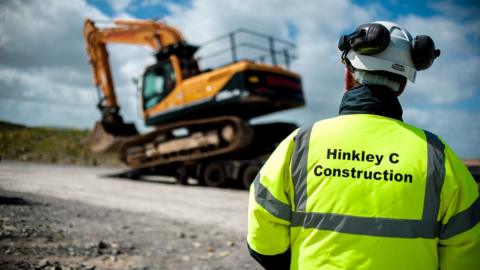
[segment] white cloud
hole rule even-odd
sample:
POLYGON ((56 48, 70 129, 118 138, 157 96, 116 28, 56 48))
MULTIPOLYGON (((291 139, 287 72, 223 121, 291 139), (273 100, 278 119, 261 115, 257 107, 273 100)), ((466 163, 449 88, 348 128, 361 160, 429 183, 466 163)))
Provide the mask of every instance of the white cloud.
POLYGON ((464 158, 479 158, 480 146, 478 139, 480 136, 480 126, 478 123, 478 119, 480 119, 480 112, 471 112, 464 110, 443 109, 405 108, 405 121, 424 128, 442 137, 450 147, 464 158))
POLYGON ((83 18, 105 19, 104 14, 80 1, 70 2, 55 0, 53 1, 8 1, 3 3, 0 12, 0 18, 4 18, 0 26, 0 35, 3 41, 0 50, 1 65, 6 65, 31 68, 41 66, 81 66, 86 64, 84 56, 78 52, 84 51, 84 44, 82 34, 83 18))
MULTIPOLYGON (((421 34, 426 34, 431 36, 435 42, 437 48, 441 48, 441 55, 434 63, 430 69, 423 71, 417 72, 417 80, 415 84, 410 84, 408 89, 411 100, 420 99, 424 102, 435 104, 451 104, 471 98, 478 90, 477 74, 480 69, 480 50, 478 47, 478 42, 475 44, 468 39, 473 35, 479 36, 480 32, 477 28, 473 28, 467 24, 461 24, 449 18, 443 17, 437 17, 423 18, 411 15, 399 19, 399 23, 411 31, 413 36, 421 34)), ((480 18, 477 18, 473 23, 478 25, 480 18)))
POLYGON ((110 5, 117 15, 121 13, 125 13, 126 9, 128 8, 132 1, 130 0, 107 0, 107 1, 110 5))
POLYGON ((0 67, 0 76, 2 80, 0 84, 2 88, 11 89, 17 88, 17 92, 1 92, 2 97, 14 98, 20 96, 25 98, 42 102, 58 103, 66 109, 71 106, 89 106, 95 99, 95 93, 83 85, 85 80, 89 78, 71 69, 48 68, 36 69, 26 72, 22 70, 12 69, 0 67))
POLYGON ((80 1, 69 2, 63 1, 8 1, 2 3, 0 14, 2 21, 0 25, 0 35, 2 42, 0 46, 0 95, 1 99, 0 118, 18 121, 22 123, 60 126, 81 127, 91 126, 92 119, 98 117, 94 109, 95 105, 95 94, 91 85, 91 72, 88 65, 82 35, 83 19, 87 17, 101 19, 106 18, 102 13, 80 1))
MULTIPOLYGON (((0 28, 0 88, 0 118, 32 125, 46 125, 91 128, 100 115, 96 108, 97 94, 92 82, 92 71, 88 63, 83 36, 83 23, 86 18, 102 21, 110 19, 96 9, 82 1, 70 1, 52 0, 50 1, 34 1, 23 3, 12 1, 4 3, 0 12, 1 23, 0 28), (24 18, 35 19, 34 23, 24 18)), ((143 122, 138 115, 136 93, 130 78, 140 75, 145 65, 154 61, 150 51, 139 47, 129 46, 110 46, 110 59, 122 113, 126 121, 136 121, 141 128, 143 122)))

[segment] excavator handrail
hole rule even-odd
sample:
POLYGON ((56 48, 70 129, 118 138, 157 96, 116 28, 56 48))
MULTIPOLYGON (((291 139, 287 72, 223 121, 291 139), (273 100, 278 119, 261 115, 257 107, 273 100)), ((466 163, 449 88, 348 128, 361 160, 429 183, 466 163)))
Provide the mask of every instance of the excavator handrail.
MULTIPOLYGON (((263 63, 265 62, 265 58, 271 57, 271 52, 268 48, 260 46, 247 42, 243 42, 237 45, 236 44, 236 49, 244 47, 249 48, 255 49, 259 51, 268 52, 264 54, 257 55, 253 58, 249 58, 250 60, 259 61, 263 63)), ((219 56, 223 54, 231 52, 231 47, 225 47, 215 51, 203 56, 197 58, 197 61, 214 58, 214 57, 219 56)), ((289 60, 296 60, 298 56, 290 54, 289 50, 284 49, 282 50, 275 50, 275 55, 279 55, 283 56, 286 61, 285 64, 286 67, 289 68, 289 60)), ((238 61, 238 56, 237 59, 238 61)))
POLYGON ((259 51, 268 52, 268 54, 255 55, 254 57, 247 57, 242 59, 264 62, 266 57, 270 58, 273 65, 278 65, 277 55, 283 56, 285 66, 288 70, 291 59, 292 60, 297 58, 291 51, 296 49, 296 45, 288 41, 255 31, 243 28, 240 28, 236 30, 209 40, 200 44, 199 48, 201 49, 213 44, 217 44, 224 39, 229 38, 229 46, 220 49, 203 56, 197 58, 198 61, 210 59, 221 55, 230 52, 232 56, 232 61, 226 64, 239 61, 238 52, 238 48, 251 48, 259 51), (247 42, 237 43, 237 35, 242 33, 254 36, 264 38, 268 41, 268 47, 261 46, 247 42), (283 47, 279 49, 275 48, 277 43, 283 44, 283 47))
MULTIPOLYGON (((268 52, 270 53, 271 52, 268 48, 260 46, 247 42, 242 42, 236 46, 236 48, 245 47, 256 49, 260 51, 268 52)), ((209 54, 206 56, 201 57, 198 59, 205 59, 207 58, 216 56, 216 54, 219 54, 232 51, 231 50, 230 47, 229 47, 214 52, 209 54)), ((275 54, 283 54, 284 52, 284 50, 275 50, 275 54)), ((290 55, 291 59, 295 59, 297 57, 294 55, 290 55)))
POLYGON ((295 44, 289 41, 274 37, 263 33, 248 29, 244 28, 239 28, 226 34, 221 35, 201 43, 200 42, 200 46, 204 46, 208 45, 217 41, 228 37, 233 33, 247 33, 255 36, 262 37, 269 39, 269 38, 273 38, 276 42, 283 43, 289 46, 289 47, 296 48, 295 44))

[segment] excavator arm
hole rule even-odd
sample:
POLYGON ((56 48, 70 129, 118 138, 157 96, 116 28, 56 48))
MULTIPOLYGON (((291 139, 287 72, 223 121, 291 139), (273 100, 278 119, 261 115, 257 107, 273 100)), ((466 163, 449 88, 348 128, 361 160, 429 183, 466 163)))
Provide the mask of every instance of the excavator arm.
POLYGON ((162 49, 179 44, 184 42, 184 38, 178 30, 159 21, 147 20, 132 20, 118 19, 114 20, 112 27, 104 28, 98 28, 93 21, 86 19, 84 26, 84 38, 86 42, 86 47, 93 73, 93 81, 95 86, 102 92, 103 96, 100 100, 98 106, 102 114, 101 121, 97 122, 90 136, 90 146, 91 150, 98 153, 111 151, 115 151, 129 139, 138 134, 134 124, 124 123, 122 118, 119 113, 119 107, 116 96, 106 45, 110 43, 117 43, 147 46, 158 52, 162 49))
POLYGON ((184 41, 182 34, 175 28, 167 25, 163 22, 150 20, 138 20, 116 19, 113 26, 108 28, 97 28, 94 22, 87 19, 84 25, 84 36, 90 63, 93 71, 94 84, 102 91, 104 98, 99 105, 103 115, 104 121, 108 121, 108 117, 113 114, 118 115, 119 108, 116 97, 106 46, 109 43, 116 43, 138 45, 144 45, 158 51, 163 47, 167 47, 184 41))

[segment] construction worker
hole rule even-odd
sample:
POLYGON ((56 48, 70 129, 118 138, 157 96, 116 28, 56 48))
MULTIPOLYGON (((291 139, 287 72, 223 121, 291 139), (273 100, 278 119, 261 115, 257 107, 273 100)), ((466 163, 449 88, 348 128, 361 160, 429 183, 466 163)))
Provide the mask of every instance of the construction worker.
POLYGON ((404 28, 394 23, 384 21, 362 25, 355 32, 341 37, 339 44, 345 69, 345 92, 338 117, 319 121, 309 127, 299 129, 286 138, 272 154, 260 171, 251 187, 248 216, 248 248, 252 256, 267 269, 480 269, 480 204, 478 187, 462 162, 442 139, 431 133, 402 122, 402 109, 397 97, 402 93, 407 80, 414 82, 417 71, 428 68, 440 54, 429 36, 412 37, 404 28))

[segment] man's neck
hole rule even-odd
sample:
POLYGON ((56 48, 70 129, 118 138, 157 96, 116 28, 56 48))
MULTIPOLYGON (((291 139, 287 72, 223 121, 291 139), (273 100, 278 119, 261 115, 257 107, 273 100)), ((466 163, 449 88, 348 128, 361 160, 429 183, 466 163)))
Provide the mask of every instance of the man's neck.
POLYGON ((399 120, 402 120, 402 109, 397 97, 393 91, 386 87, 375 85, 369 85, 367 86, 357 85, 357 87, 353 87, 345 93, 340 106, 340 115, 357 114, 372 114, 384 116, 399 120))

